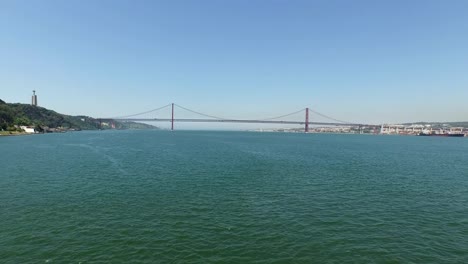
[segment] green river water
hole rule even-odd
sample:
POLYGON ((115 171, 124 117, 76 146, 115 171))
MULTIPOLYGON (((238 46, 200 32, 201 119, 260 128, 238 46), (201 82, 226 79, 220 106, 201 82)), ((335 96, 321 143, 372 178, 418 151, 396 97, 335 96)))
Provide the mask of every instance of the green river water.
POLYGON ((468 263, 468 138, 446 138, 399 136, 177 131, 98 131, 11 137, 0 137, 0 263, 403 263, 468 263))

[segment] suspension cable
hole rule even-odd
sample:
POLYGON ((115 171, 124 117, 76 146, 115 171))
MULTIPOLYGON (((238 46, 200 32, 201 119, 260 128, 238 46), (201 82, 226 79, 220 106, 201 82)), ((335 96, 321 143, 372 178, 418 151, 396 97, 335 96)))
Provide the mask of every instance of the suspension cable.
POLYGON ((206 114, 192 110, 184 107, 177 104, 173 104, 176 106, 187 111, 203 116, 216 119, 222 120, 226 120, 228 119, 224 118, 219 117, 206 114))
POLYGON ((293 115, 304 111, 305 109, 306 108, 302 109, 301 109, 297 111, 287 114, 275 117, 262 119, 258 119, 264 121, 277 119, 293 115))
MULTIPOLYGON (((122 119, 141 115, 149 113, 158 111, 167 107, 171 106, 172 104, 167 104, 167 105, 147 111, 134 114, 125 116, 121 116, 112 118, 113 119, 122 119)), ((203 116, 220 120, 228 120, 225 118, 219 117, 206 114, 196 111, 187 108, 177 104, 174 104, 176 106, 187 111, 203 116)), ((352 122, 349 122, 337 119, 334 118, 313 110, 309 107, 309 111, 320 116, 333 121, 346 124, 356 124, 352 122)), ((263 121, 279 119, 299 113, 305 110, 304 108, 297 111, 283 115, 270 118, 261 119, 257 119, 263 121)))
POLYGON ((112 119, 120 119, 132 117, 141 115, 153 112, 156 112, 157 111, 165 108, 171 106, 171 104, 169 104, 158 108, 143 112, 135 114, 125 116, 115 117, 112 119))
POLYGON ((352 122, 342 121, 344 120, 339 120, 323 114, 319 112, 313 110, 309 108, 309 111, 318 115, 327 119, 335 121, 340 123, 349 124, 356 124, 352 122))

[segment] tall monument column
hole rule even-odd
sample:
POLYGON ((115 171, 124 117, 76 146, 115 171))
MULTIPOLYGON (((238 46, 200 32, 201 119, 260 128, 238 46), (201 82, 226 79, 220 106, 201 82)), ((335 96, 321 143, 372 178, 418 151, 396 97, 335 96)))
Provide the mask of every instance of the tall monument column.
POLYGON ((35 93, 35 90, 33 90, 32 101, 31 105, 33 106, 37 106, 37 97, 35 93))

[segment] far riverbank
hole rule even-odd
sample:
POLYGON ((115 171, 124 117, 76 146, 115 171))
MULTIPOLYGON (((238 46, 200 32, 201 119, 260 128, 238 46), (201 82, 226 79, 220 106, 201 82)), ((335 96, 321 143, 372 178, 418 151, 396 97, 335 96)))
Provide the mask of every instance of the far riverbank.
POLYGON ((31 135, 31 133, 22 132, 14 131, 0 131, 0 136, 14 136, 27 135, 31 135))

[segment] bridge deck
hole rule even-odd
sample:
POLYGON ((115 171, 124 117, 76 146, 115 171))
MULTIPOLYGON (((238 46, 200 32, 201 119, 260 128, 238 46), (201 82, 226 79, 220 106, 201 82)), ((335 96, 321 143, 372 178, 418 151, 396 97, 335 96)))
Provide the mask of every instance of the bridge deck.
MULTIPOLYGON (((276 124, 303 125, 307 122, 301 121, 293 121, 271 120, 253 120, 231 119, 174 119, 173 122, 200 122, 209 123, 213 122, 228 123, 243 123, 276 124)), ((129 118, 125 119, 112 119, 118 121, 143 122, 171 122, 173 119, 149 118, 129 118)), ((309 125, 318 125, 341 126, 376 126, 374 125, 359 124, 349 123, 339 123, 317 122, 308 122, 309 125)))

